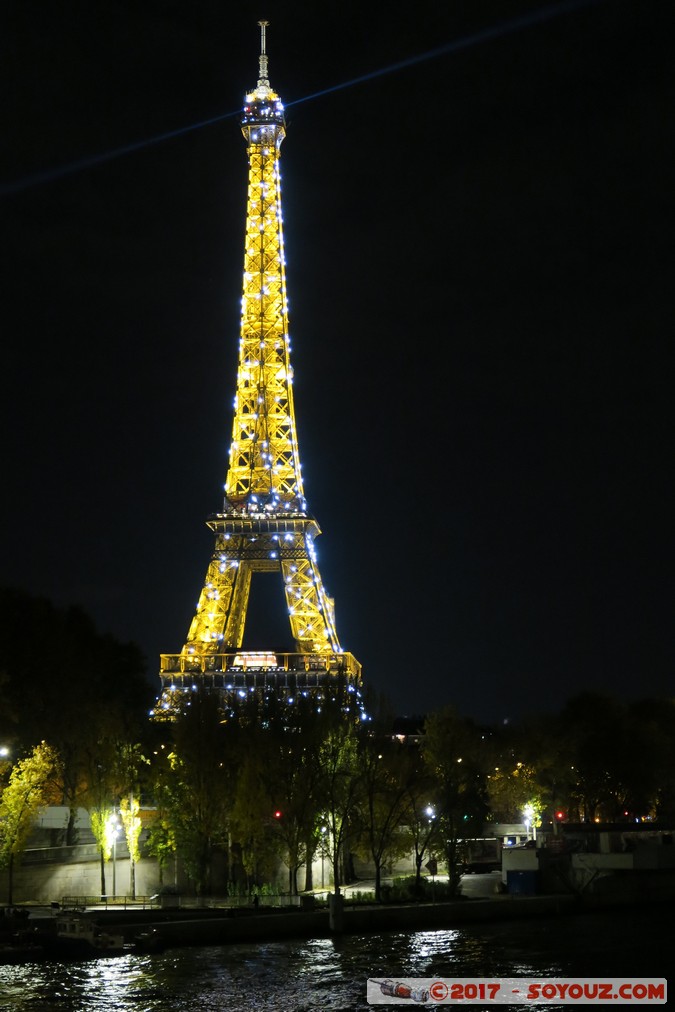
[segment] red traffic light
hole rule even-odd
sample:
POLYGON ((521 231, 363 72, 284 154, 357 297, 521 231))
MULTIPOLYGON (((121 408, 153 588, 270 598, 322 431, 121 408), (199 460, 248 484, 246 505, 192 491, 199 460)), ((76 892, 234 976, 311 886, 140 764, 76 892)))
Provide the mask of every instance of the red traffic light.
POLYGON ((565 815, 564 811, 558 810, 557 810, 555 814, 556 819, 560 821, 560 820, 564 819, 565 815))
POLYGON ((275 810, 274 815, 275 818, 278 819, 282 817, 282 812, 279 810, 275 810))

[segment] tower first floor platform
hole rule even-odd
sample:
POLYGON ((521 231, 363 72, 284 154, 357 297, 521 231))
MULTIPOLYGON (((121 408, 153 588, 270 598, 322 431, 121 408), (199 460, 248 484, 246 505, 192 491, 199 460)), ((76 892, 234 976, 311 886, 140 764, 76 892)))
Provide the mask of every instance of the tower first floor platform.
POLYGON ((285 695, 321 691, 340 681, 353 691, 361 691, 361 665, 351 653, 331 653, 311 654, 264 651, 237 651, 237 652, 203 655, 161 654, 161 693, 152 712, 155 719, 172 719, 181 711, 189 696, 200 689, 218 695, 224 705, 246 697, 250 693, 281 692, 285 695))

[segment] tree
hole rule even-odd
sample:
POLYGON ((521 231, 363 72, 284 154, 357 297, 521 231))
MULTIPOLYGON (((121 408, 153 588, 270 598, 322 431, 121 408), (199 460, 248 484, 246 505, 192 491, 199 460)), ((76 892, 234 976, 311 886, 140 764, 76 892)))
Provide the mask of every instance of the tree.
POLYGON ((506 765, 494 768, 487 778, 487 798, 493 820, 497 822, 520 823, 528 806, 540 816, 542 808, 542 789, 537 779, 536 769, 517 760, 506 765))
MULTIPOLYGON (((231 843, 240 849, 242 866, 246 877, 247 892, 251 891, 252 884, 259 885, 262 879, 271 878, 279 850, 278 842, 273 831, 274 813, 278 811, 270 795, 275 793, 267 782, 273 755, 264 747, 269 743, 263 739, 266 732, 262 731, 256 738, 255 747, 246 746, 243 750, 241 763, 235 785, 233 802, 230 814, 231 843)), ((284 813, 286 807, 282 800, 284 813)), ((276 806, 280 803, 277 797, 276 806)))
POLYGON ((15 863, 21 856, 40 809, 56 800, 56 778, 58 774, 60 760, 57 752, 43 741, 33 749, 31 754, 14 765, 10 774, 8 783, 0 798, 0 865, 8 868, 8 906, 13 904, 13 874, 15 863))
POLYGON ((177 850, 176 840, 171 820, 170 810, 162 799, 164 793, 158 780, 155 800, 157 805, 155 816, 151 823, 147 843, 147 852, 156 859, 160 886, 164 885, 164 874, 170 859, 176 860, 177 850))
POLYGON ((644 815, 672 824, 675 819, 675 699, 646 699, 637 701, 629 706, 629 721, 634 727, 634 734, 626 745, 631 762, 631 794, 630 809, 634 815, 644 815))
POLYGON ((435 780, 435 809, 434 816, 443 840, 451 892, 458 892, 461 872, 458 856, 458 841, 466 835, 466 824, 471 820, 482 823, 487 813, 483 772, 484 758, 480 733, 470 720, 461 718, 452 707, 447 707, 427 718, 422 753, 429 772, 435 780))
POLYGON ((632 731, 624 705, 615 699, 594 693, 583 693, 569 700, 559 718, 558 729, 566 764, 573 773, 572 804, 576 806, 583 820, 591 823, 597 819, 614 820, 625 805, 627 791, 626 784, 631 775, 632 752, 630 747, 632 731))
POLYGON ((91 768, 91 756, 103 739, 134 743, 142 737, 153 692, 145 676, 145 661, 138 647, 99 633, 92 619, 78 607, 59 609, 46 600, 19 590, 0 588, 0 643, 2 647, 5 680, 2 689, 13 728, 11 733, 17 749, 26 752, 42 740, 48 740, 59 753, 61 761, 61 803, 69 807, 71 813, 65 842, 75 843, 75 812, 89 791, 88 773, 91 768))
POLYGON ((422 890, 421 879, 422 864, 426 855, 431 855, 440 847, 442 851, 442 824, 436 817, 436 794, 437 784, 435 778, 423 764, 420 756, 415 775, 410 777, 407 784, 405 798, 406 809, 404 817, 405 825, 405 834, 409 847, 413 852, 415 864, 415 892, 419 896, 422 890))
POLYGON ((241 858, 249 887, 252 878, 259 884, 260 878, 273 873, 273 858, 278 857, 287 865, 289 894, 298 893, 297 873, 306 857, 307 832, 314 820, 313 794, 305 763, 305 752, 313 737, 311 709, 301 697, 296 705, 287 705, 274 694, 262 697, 252 697, 242 704, 234 705, 228 726, 235 721, 239 736, 241 763, 235 783, 230 825, 232 837, 241 850, 241 858))
POLYGON ((178 850, 199 896, 208 895, 211 887, 211 864, 214 848, 226 846, 228 835, 228 817, 233 797, 232 778, 236 769, 236 738, 223 725, 216 697, 207 692, 196 692, 185 712, 172 723, 164 725, 174 739, 163 749, 159 749, 155 769, 155 792, 170 834, 170 839, 178 850), (228 763, 228 748, 232 755, 228 763))
MULTIPOLYGON (((510 738, 511 749, 503 749, 496 758, 490 773, 491 778, 495 766, 499 766, 499 772, 516 768, 519 761, 525 774, 519 777, 520 795, 515 803, 521 805, 517 821, 521 821, 524 804, 538 802, 536 806, 542 817, 542 821, 552 827, 554 833, 558 833, 559 815, 561 809, 568 816, 573 807, 572 802, 575 792, 576 774, 570 754, 568 737, 565 725, 559 714, 526 718, 514 726, 510 738), (522 788, 530 783, 530 797, 524 797, 529 791, 522 788)), ((493 790, 495 785, 490 778, 487 786, 492 804, 495 800, 493 790)))
POLYGON ((325 819, 328 828, 326 847, 332 869, 335 896, 340 896, 340 885, 342 881, 341 860, 349 831, 350 821, 358 799, 360 773, 356 738, 353 728, 345 723, 342 727, 335 727, 329 731, 320 748, 320 787, 325 819))
MULTIPOLYGON (((292 894, 298 891, 297 873, 302 863, 309 869, 324 826, 331 831, 323 835, 322 843, 331 863, 336 893, 342 878, 341 868, 357 791, 356 728, 361 712, 360 698, 342 678, 335 678, 318 693, 299 694, 288 704, 275 693, 232 706, 228 713, 239 728, 241 753, 245 756, 234 787, 236 801, 231 813, 231 829, 244 850, 264 846, 266 830, 289 870, 289 888, 292 894)), ((308 869, 304 888, 311 888, 311 874, 308 869)))
POLYGON ((120 815, 130 860, 130 895, 133 900, 136 895, 136 888, 135 869, 140 857, 139 841, 142 825, 140 814, 140 805, 138 800, 131 791, 128 797, 123 797, 120 802, 120 815))
POLYGON ((407 810, 408 793, 416 773, 415 765, 410 762, 408 747, 386 735, 381 727, 359 734, 359 765, 361 773, 361 791, 357 807, 358 819, 358 839, 364 851, 375 865, 375 901, 382 902, 381 879, 384 865, 404 852, 405 840, 399 831, 407 810))
POLYGON ((86 808, 89 814, 91 830, 99 850, 100 872, 100 889, 102 898, 107 896, 105 872, 105 862, 109 860, 112 848, 111 823, 114 816, 113 800, 116 795, 118 776, 115 762, 116 753, 111 742, 104 740, 99 743, 95 752, 89 752, 86 774, 86 780, 81 795, 82 806, 86 808))

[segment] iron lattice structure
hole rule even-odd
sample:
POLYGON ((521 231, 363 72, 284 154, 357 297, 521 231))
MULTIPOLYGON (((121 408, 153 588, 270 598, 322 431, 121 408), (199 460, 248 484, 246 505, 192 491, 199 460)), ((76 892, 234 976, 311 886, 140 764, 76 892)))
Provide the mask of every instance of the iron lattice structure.
POLYGON ((247 148, 249 172, 240 341, 232 436, 222 512, 208 518, 207 523, 215 535, 215 547, 185 644, 180 653, 161 655, 162 694, 155 709, 156 716, 170 715, 182 693, 202 686, 217 690, 223 695, 262 688, 307 689, 327 684, 333 676, 343 676, 356 687, 360 684, 360 666, 352 655, 341 650, 335 625, 334 602, 325 591, 317 563, 314 542, 321 529, 308 511, 303 488, 294 410, 282 224, 279 156, 285 133, 284 109, 278 94, 269 85, 264 22, 260 22, 261 42, 258 86, 246 95, 241 125, 247 148), (241 652, 253 573, 280 572, 295 652, 241 652))

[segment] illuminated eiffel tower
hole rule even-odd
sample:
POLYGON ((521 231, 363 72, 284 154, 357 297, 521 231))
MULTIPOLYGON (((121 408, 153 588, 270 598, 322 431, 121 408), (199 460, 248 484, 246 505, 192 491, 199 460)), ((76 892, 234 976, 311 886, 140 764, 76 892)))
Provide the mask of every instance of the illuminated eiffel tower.
POLYGON ((279 159, 280 147, 286 133, 282 101, 269 85, 265 30, 268 23, 262 20, 258 86, 247 95, 240 123, 247 147, 249 171, 240 343, 232 436, 222 512, 208 517, 207 524, 215 535, 215 546, 186 642, 179 654, 161 654, 161 693, 154 710, 156 718, 171 718, 198 688, 217 692, 224 701, 258 691, 283 692, 285 700, 295 693, 316 691, 341 678, 357 692, 361 683, 361 667, 354 657, 340 648, 335 623, 333 602, 323 587, 313 544, 321 529, 307 508, 303 489, 294 410, 283 245, 279 159), (253 573, 279 572, 279 592, 284 594, 295 651, 244 651, 242 647, 253 573))

